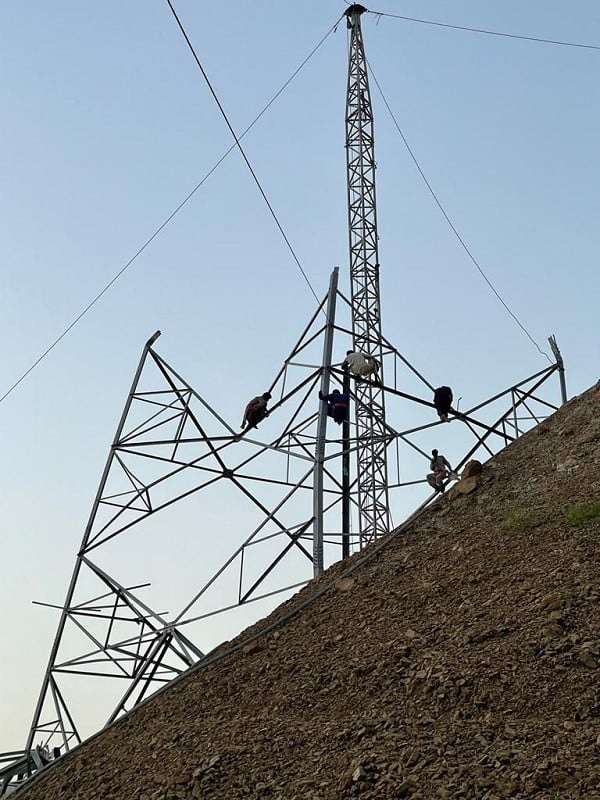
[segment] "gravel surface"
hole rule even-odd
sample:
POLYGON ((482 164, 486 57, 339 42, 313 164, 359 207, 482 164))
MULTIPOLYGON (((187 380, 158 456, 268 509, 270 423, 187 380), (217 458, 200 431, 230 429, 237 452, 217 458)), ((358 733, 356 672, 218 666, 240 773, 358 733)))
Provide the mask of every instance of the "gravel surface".
POLYGON ((80 746, 12 796, 17 800, 230 800, 245 798, 272 800, 437 800, 493 800, 519 798, 600 800, 600 388, 597 384, 484 465, 481 473, 464 479, 408 527, 335 566, 262 621, 211 654, 208 666, 197 668, 89 742, 80 746))

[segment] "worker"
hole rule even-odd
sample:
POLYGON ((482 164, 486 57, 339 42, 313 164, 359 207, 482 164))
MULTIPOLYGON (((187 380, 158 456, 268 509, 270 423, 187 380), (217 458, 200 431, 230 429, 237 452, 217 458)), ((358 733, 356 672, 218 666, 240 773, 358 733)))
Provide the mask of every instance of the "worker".
POLYGON ((450 464, 446 458, 439 453, 437 449, 432 449, 432 458, 430 462, 430 469, 433 471, 427 475, 427 481, 431 487, 443 493, 445 490, 445 482, 448 477, 456 477, 450 464))
POLYGON ((374 383, 381 384, 378 374, 379 370, 379 362, 373 356, 357 351, 348 350, 344 361, 341 366, 345 372, 349 372, 353 375, 358 377, 365 378, 372 375, 374 383))
POLYGON ((451 410, 451 407, 453 399, 453 394, 451 388, 447 386, 441 386, 434 390, 434 405, 441 421, 446 422, 448 421, 448 415, 451 410))
POLYGON ((327 410, 327 415, 331 417, 339 425, 348 419, 348 405, 349 401, 348 394, 343 393, 336 389, 328 395, 325 395, 319 390, 319 397, 321 401, 326 401, 328 405, 327 410))
POLYGON ((244 429, 256 428, 259 423, 268 416, 267 402, 272 398, 268 391, 263 394, 253 398, 246 406, 241 427, 244 429))

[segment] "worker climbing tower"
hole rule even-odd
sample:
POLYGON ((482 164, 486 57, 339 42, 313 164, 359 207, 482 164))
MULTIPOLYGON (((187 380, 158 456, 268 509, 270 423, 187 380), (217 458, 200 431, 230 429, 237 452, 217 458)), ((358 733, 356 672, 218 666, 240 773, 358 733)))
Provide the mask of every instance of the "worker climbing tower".
MULTIPOLYGON (((376 206, 373 116, 360 18, 367 9, 354 3, 345 11, 350 32, 348 79, 346 106, 346 137, 348 208, 353 349, 374 356, 381 366, 379 377, 383 382, 382 364, 383 348, 381 324, 377 222, 376 206)), ((389 530, 387 463, 387 445, 384 392, 382 386, 370 379, 356 382, 356 402, 357 470, 360 539, 362 547, 389 530)))

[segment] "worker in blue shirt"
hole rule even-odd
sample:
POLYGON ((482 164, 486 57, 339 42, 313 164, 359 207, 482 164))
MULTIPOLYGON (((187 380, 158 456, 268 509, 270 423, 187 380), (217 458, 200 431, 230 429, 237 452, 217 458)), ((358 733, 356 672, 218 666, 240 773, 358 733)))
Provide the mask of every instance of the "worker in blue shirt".
POLYGON ((325 395, 319 390, 319 398, 328 403, 327 411, 327 415, 333 418, 334 421, 339 425, 348 418, 348 407, 349 399, 348 394, 340 392, 340 391, 336 389, 328 395, 325 395))

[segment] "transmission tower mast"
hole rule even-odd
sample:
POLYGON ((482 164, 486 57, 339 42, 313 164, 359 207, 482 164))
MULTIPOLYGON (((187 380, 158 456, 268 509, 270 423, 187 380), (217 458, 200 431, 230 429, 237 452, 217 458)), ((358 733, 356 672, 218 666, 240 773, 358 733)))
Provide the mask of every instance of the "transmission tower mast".
MULTIPOLYGON (((373 117, 364 47, 360 22, 361 15, 368 9, 358 4, 352 4, 345 13, 350 34, 348 80, 346 110, 346 144, 353 349, 372 355, 380 362, 380 378, 383 383, 382 363, 383 347, 381 324, 377 222, 376 207, 373 117)), ((389 528, 388 482, 387 477, 387 449, 388 439, 385 422, 385 405, 383 388, 368 379, 356 382, 357 477, 360 538, 361 547, 384 534, 389 528)))

